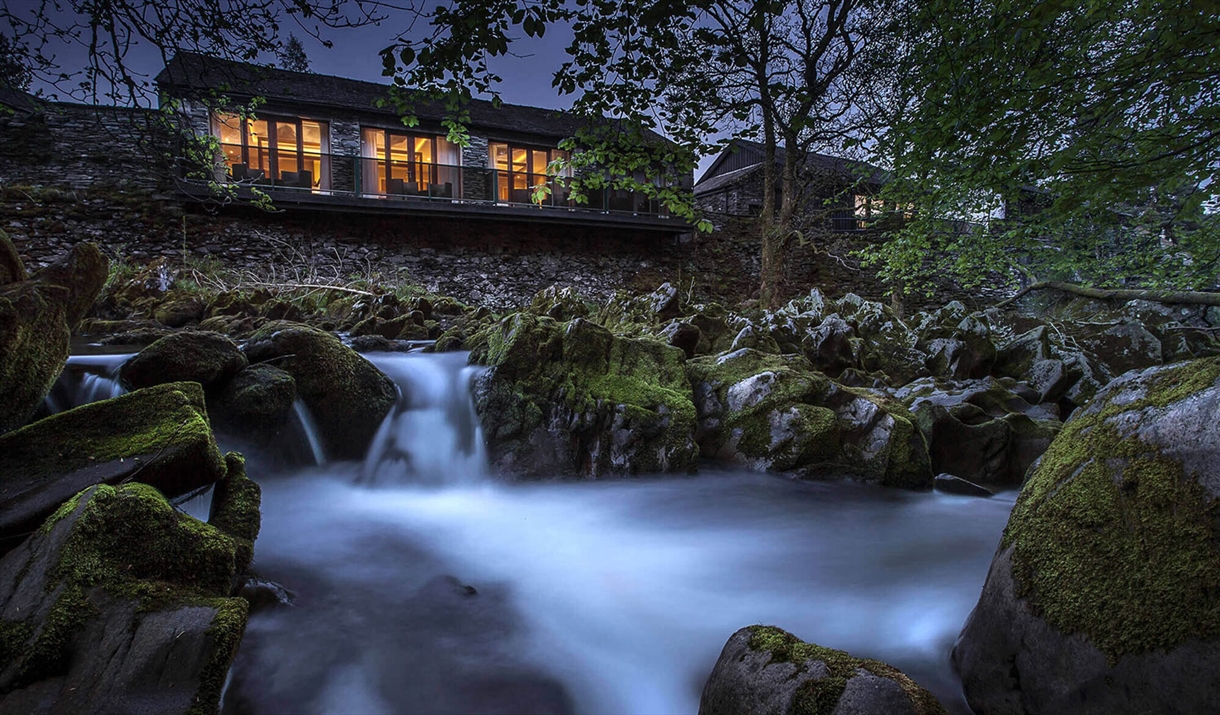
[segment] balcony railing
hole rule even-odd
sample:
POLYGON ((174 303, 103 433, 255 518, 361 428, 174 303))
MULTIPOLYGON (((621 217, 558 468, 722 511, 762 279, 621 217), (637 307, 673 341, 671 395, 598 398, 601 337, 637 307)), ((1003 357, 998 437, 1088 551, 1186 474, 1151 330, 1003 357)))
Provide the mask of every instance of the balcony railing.
POLYGON ((666 216, 662 205, 642 192, 608 188, 591 193, 583 204, 572 201, 570 190, 552 177, 522 172, 425 162, 349 156, 325 153, 280 152, 222 144, 226 161, 213 174, 214 180, 255 188, 311 193, 322 196, 345 196, 376 199, 515 207, 526 207, 603 213, 666 216))

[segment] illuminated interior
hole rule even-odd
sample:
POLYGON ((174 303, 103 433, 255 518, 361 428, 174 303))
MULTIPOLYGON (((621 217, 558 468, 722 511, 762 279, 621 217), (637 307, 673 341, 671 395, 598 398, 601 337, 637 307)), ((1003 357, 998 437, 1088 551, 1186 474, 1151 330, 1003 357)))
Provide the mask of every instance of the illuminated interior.
POLYGON ((329 189, 329 126, 324 122, 288 117, 242 117, 236 114, 218 113, 213 118, 213 134, 219 139, 229 175, 233 180, 323 191, 329 189))
MULTIPOLYGON (((563 150, 520 147, 504 143, 493 143, 489 145, 493 167, 496 171, 497 199, 502 202, 523 203, 534 203, 536 188, 549 185, 552 192, 544 203, 564 203, 565 190, 548 175, 548 166, 554 161, 568 158, 568 153, 563 150)), ((560 175, 571 176, 571 167, 564 167, 560 175)))
POLYGON ((405 133, 379 128, 362 128, 363 184, 365 193, 385 195, 421 195, 450 198, 460 196, 459 148, 444 137, 405 133))

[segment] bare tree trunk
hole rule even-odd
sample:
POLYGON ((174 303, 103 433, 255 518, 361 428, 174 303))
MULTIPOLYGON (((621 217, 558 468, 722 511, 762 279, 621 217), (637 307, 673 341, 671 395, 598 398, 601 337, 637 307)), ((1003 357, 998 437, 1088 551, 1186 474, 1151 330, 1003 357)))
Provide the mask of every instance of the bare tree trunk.
POLYGON ((779 299, 783 273, 783 255, 782 244, 785 236, 776 201, 777 178, 776 155, 777 140, 773 121, 764 116, 764 160, 763 205, 759 223, 761 236, 760 285, 759 299, 760 307, 767 309, 772 308, 779 299))

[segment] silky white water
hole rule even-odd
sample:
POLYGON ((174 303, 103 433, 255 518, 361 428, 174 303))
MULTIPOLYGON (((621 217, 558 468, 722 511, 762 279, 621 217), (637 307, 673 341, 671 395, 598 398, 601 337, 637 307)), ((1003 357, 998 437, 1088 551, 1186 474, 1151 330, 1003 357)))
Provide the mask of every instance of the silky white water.
MULTIPOLYGON (((848 482, 804 483, 768 475, 722 472, 603 482, 504 484, 491 472, 469 388, 479 373, 460 355, 376 354, 368 356, 399 385, 400 398, 374 439, 364 462, 326 463, 319 428, 299 409, 284 441, 257 448, 221 432, 221 447, 246 450, 249 473, 263 484, 262 530, 256 545, 254 571, 296 593, 295 604, 253 613, 226 689, 223 711, 231 715, 286 713, 591 713, 695 713, 704 682, 727 637, 743 625, 776 624, 809 641, 890 662, 933 691, 952 712, 967 712, 948 661, 950 647, 977 598, 1012 503, 1010 498, 981 499, 883 489, 848 482), (284 448, 302 456, 284 459, 284 448)), ((62 409, 122 393, 115 376, 126 356, 74 357, 56 390, 62 409)), ((185 507, 206 518, 206 494, 185 507)))
POLYGON ((695 713, 704 681, 730 633, 754 623, 778 624, 806 640, 891 662, 934 691, 952 711, 965 711, 947 658, 952 642, 977 598, 1012 502, 890 490, 849 483, 800 483, 769 475, 723 473, 611 482, 503 484, 488 474, 467 388, 472 377, 459 356, 372 356, 404 392, 362 464, 338 463, 263 478, 263 525, 254 560, 257 573, 297 592, 297 605, 253 615, 236 665, 225 712, 380 713, 695 713))

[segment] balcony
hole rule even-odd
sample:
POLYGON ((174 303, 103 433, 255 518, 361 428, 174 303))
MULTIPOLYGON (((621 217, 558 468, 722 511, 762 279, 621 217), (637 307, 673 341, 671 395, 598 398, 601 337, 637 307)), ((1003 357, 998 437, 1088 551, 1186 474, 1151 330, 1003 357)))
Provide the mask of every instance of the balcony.
MULTIPOLYGON (((551 177, 496 169, 316 153, 278 153, 249 147, 243 156, 238 147, 225 146, 225 163, 217 167, 214 180, 235 187, 240 198, 254 198, 257 191, 268 195, 277 206, 446 216, 491 217, 522 221, 628 225, 647 230, 688 231, 688 222, 668 215, 660 204, 643 193, 617 189, 604 189, 591 195, 584 204, 571 200, 569 190, 551 177)), ((206 200, 210 182, 184 171, 178 188, 186 195, 206 200)))

